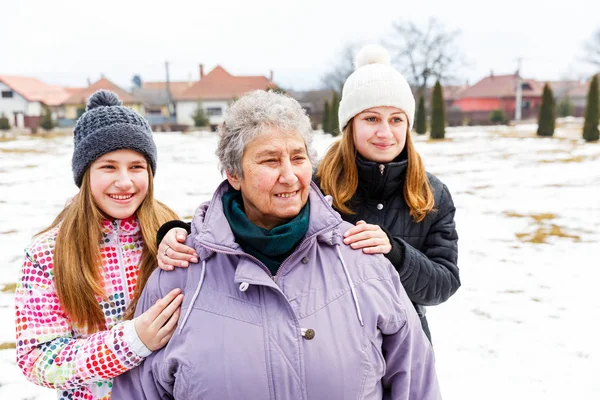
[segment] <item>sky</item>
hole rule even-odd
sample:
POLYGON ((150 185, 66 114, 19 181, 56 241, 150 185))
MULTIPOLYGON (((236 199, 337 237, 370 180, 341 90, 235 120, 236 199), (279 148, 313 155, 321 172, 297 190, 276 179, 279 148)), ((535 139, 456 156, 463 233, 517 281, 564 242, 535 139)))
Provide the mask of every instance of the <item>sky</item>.
POLYGON ((447 31, 461 31, 456 43, 466 62, 456 73, 461 83, 474 83, 493 72, 497 74, 514 73, 522 57, 522 76, 542 80, 585 77, 596 71, 584 61, 584 44, 600 26, 600 2, 588 0, 540 2, 536 0, 505 0, 495 3, 464 0, 405 1, 371 0, 306 0, 302 1, 268 0, 170 1, 109 0, 90 2, 82 0, 23 0, 10 2, 3 0, 0 6, 0 74, 33 76, 50 83, 72 86, 85 86, 88 79, 95 81, 103 75, 126 88, 130 88, 132 75, 138 74, 146 81, 165 80, 165 61, 169 61, 170 80, 198 80, 199 64, 204 63, 206 73, 219 64, 236 75, 268 75, 272 69, 276 84, 286 89, 307 90, 321 88, 323 75, 340 61, 345 43, 376 43, 393 37, 393 22, 412 21, 424 28, 431 17, 441 22, 447 31))

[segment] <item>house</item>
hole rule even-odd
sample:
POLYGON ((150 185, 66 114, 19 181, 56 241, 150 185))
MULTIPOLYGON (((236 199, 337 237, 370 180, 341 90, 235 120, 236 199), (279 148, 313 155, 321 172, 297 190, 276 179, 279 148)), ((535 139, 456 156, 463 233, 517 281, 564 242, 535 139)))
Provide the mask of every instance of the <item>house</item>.
POLYGON ((193 116, 200 105, 203 107, 205 114, 208 118, 211 129, 215 130, 218 124, 223 121, 224 114, 231 102, 248 91, 272 88, 278 87, 272 81, 272 75, 268 78, 264 76, 233 76, 221 66, 217 66, 204 76, 204 65, 200 64, 200 80, 196 82, 190 87, 180 93, 173 93, 178 124, 194 126, 193 116))
POLYGON ((143 115, 143 110, 142 101, 136 98, 130 93, 121 88, 109 80, 104 77, 86 87, 76 90, 61 103, 63 118, 58 120, 61 126, 70 126, 74 125, 79 116, 84 112, 89 97, 98 90, 103 89, 109 90, 117 94, 124 106, 130 107, 135 111, 143 115))
POLYGON ((142 102, 145 112, 145 117, 149 122, 153 129, 169 129, 177 124, 174 115, 175 110, 173 97, 180 94, 192 86, 194 82, 182 82, 176 81, 170 82, 167 86, 167 82, 143 82, 141 87, 134 86, 131 94, 142 102))
POLYGON ((297 91, 290 91, 289 95, 298 101, 303 108, 305 109, 311 120, 313 128, 317 128, 322 127, 324 110, 324 105, 326 101, 331 103, 333 97, 334 91, 330 89, 325 89, 321 90, 297 91))
POLYGON ((568 98, 568 100, 573 106, 573 116, 578 117, 584 117, 591 78, 586 81, 559 81, 549 82, 551 86, 557 106, 563 99, 568 98))
MULTIPOLYGON (((453 104, 453 108, 460 111, 464 118, 472 124, 484 124, 489 123, 489 114, 495 110, 502 110, 507 119, 513 119, 515 115, 516 103, 516 92, 518 75, 514 74, 508 75, 492 75, 484 78, 472 86, 463 90, 453 104)), ((521 107, 523 119, 537 118, 541 103, 544 83, 531 79, 521 79, 522 99, 521 107)))
POLYGON ((0 75, 0 115, 3 114, 8 118, 11 125, 15 128, 28 128, 34 130, 38 128, 42 116, 45 108, 49 108, 55 118, 60 118, 61 114, 60 105, 69 95, 68 91, 59 86, 47 84, 35 78, 29 77, 0 75))

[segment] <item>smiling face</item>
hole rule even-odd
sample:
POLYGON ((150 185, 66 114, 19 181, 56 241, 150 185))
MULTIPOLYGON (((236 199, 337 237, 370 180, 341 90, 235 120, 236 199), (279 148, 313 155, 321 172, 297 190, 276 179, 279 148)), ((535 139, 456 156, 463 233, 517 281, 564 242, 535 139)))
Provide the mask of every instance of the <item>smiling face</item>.
POLYGON ((147 195, 149 182, 148 165, 145 156, 128 148, 107 153, 95 160, 90 167, 90 185, 92 196, 96 204, 107 216, 118 219, 125 219, 134 214, 147 195))
POLYGON ((275 129, 269 132, 262 133, 246 145, 242 159, 243 178, 227 174, 227 179, 234 188, 241 191, 245 212, 249 220, 258 226, 269 230, 290 220, 297 216, 308 200, 312 171, 312 167, 303 138, 299 133, 288 134, 275 129))
POLYGON ((357 151, 366 159, 372 161, 382 163, 392 162, 402 151, 405 145, 408 126, 408 120, 406 114, 399 108, 388 106, 381 106, 367 109, 353 117, 352 125, 353 123, 354 140, 357 151))

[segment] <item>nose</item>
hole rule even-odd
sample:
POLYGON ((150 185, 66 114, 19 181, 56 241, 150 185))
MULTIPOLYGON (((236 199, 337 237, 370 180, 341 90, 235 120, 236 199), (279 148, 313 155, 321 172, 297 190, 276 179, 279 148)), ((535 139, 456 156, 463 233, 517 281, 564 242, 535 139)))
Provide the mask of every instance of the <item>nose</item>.
POLYGON ((281 170, 279 180, 279 182, 283 184, 290 185, 295 184, 298 180, 295 172, 290 160, 285 160, 281 165, 281 170))
POLYGON ((131 188, 133 184, 128 170, 121 170, 118 175, 114 183, 116 187, 120 190, 127 190, 131 188))
POLYGON ((389 123, 386 121, 382 121, 377 132, 377 136, 382 137, 387 137, 392 135, 391 129, 389 123))

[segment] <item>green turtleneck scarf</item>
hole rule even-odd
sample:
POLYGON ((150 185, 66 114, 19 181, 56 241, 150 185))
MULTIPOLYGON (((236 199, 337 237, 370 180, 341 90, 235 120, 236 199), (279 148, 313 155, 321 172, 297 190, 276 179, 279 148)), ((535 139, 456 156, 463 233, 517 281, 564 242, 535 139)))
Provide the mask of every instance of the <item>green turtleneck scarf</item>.
POLYGON ((243 202, 241 192, 233 189, 222 196, 222 200, 224 212, 237 241, 245 252, 255 257, 265 264, 273 276, 275 276, 282 262, 291 254, 308 230, 309 218, 309 202, 305 205, 294 219, 284 224, 268 230, 257 226, 248 219, 244 211, 243 202))

